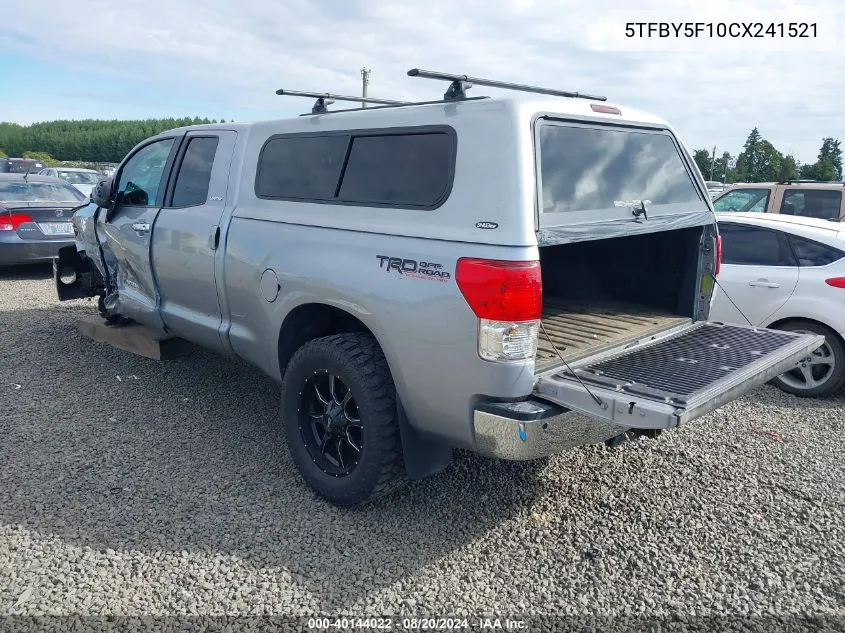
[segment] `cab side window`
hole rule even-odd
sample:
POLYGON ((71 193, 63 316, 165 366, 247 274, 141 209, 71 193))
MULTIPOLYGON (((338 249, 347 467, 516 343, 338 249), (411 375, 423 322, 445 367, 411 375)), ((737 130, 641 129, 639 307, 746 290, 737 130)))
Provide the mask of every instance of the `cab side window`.
POLYGON ((218 137, 194 137, 190 138, 178 171, 171 204, 172 207, 185 207, 205 204, 207 200, 213 164, 218 144, 218 137))
POLYGON ((144 147, 132 156, 123 168, 119 180, 117 198, 117 204, 125 206, 152 206, 156 204, 163 177, 165 167, 175 139, 169 138, 154 142, 144 147))

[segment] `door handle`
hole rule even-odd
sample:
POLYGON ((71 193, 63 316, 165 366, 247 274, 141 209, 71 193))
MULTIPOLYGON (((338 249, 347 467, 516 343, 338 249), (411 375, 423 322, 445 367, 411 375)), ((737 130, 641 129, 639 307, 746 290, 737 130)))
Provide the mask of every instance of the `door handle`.
POLYGON ((139 233, 146 233, 150 231, 150 223, 134 223, 130 226, 133 230, 139 233))
POLYGON ((775 288, 779 288, 780 284, 775 282, 771 282, 764 279, 759 279, 761 280, 751 281, 747 285, 754 287, 775 288))

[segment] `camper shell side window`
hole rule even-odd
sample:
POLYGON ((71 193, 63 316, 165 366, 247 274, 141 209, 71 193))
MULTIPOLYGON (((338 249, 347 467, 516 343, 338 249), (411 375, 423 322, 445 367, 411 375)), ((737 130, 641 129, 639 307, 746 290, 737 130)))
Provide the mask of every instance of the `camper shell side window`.
POLYGON ((448 198, 454 178, 457 138, 453 128, 439 125, 414 127, 274 135, 266 141, 259 154, 254 194, 259 198, 328 204, 429 210, 436 209, 448 198))

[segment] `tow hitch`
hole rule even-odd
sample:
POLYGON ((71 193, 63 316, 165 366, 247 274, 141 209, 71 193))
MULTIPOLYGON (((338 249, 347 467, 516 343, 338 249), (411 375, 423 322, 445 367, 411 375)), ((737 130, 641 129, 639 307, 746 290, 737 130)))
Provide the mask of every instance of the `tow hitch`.
POLYGON ((662 431, 661 429, 631 429, 627 431, 611 438, 605 441, 606 445, 611 448, 614 448, 628 441, 643 437, 650 439, 656 439, 661 435, 662 431))

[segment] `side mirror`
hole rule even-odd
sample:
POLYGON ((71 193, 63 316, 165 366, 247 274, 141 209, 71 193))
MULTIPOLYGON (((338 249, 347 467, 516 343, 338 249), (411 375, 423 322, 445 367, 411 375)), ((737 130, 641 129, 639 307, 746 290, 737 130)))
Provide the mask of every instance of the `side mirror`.
POLYGON ((112 178, 106 178, 93 187, 90 197, 92 202, 96 204, 100 207, 108 209, 112 206, 113 199, 112 201, 111 193, 113 182, 112 178))

